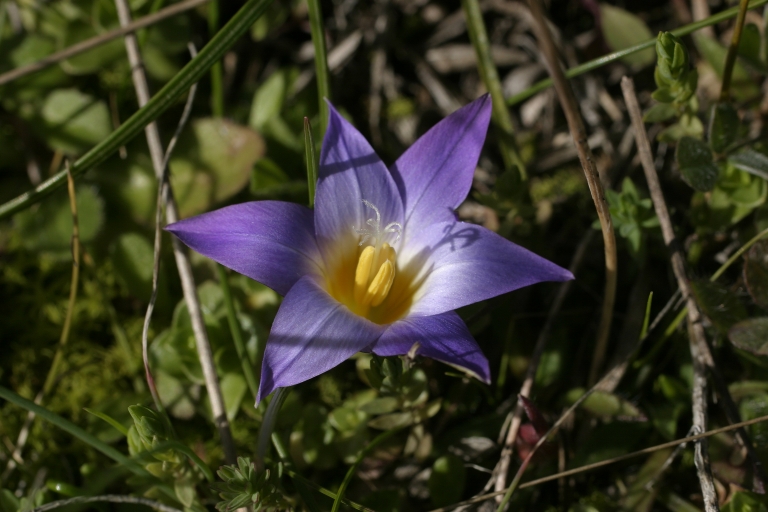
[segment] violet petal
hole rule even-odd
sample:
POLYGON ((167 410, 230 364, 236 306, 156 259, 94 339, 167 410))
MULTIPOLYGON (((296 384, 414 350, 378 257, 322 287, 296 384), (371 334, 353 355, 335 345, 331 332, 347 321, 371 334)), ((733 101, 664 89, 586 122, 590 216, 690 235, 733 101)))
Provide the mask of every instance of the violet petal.
POLYGON ((407 240, 418 234, 421 228, 437 222, 452 220, 454 211, 466 197, 471 187, 474 173, 485 138, 491 114, 491 98, 487 94, 458 110, 441 121, 421 137, 396 161, 391 170, 405 205, 406 235, 407 240))
POLYGON ((473 374, 486 383, 490 383, 490 373, 488 361, 462 320, 454 311, 432 316, 408 317, 391 325, 371 349, 376 355, 387 356, 407 354, 415 343, 420 343, 416 353, 463 369, 473 374))
POLYGON ((340 364, 354 354, 372 345, 383 332, 385 328, 352 313, 329 295, 312 276, 305 276, 294 285, 285 297, 275 318, 265 351, 257 403, 277 388, 295 385, 321 374, 340 364))
MULTIPOLYGON (((393 222, 403 224, 403 209, 399 192, 389 171, 362 135, 329 104, 329 121, 321 152, 315 207, 315 228, 319 245, 327 264, 339 258, 338 248, 356 247, 361 237, 354 230, 369 228, 365 221, 376 217, 375 211, 365 205, 363 199, 378 207, 381 217, 381 229, 393 222)), ((384 241, 393 242, 397 235, 391 235, 384 241)))
POLYGON ((260 201, 234 205, 177 222, 164 228, 194 250, 234 270, 266 285, 284 296, 302 276, 308 273, 319 273, 317 262, 321 261, 314 234, 313 212, 307 208, 296 204, 276 201, 260 201))
POLYGON ((424 316, 435 315, 506 293, 519 288, 544 281, 564 281, 574 278, 569 271, 529 251, 478 225, 454 221, 436 224, 424 230, 420 238, 404 245, 399 262, 400 275, 409 275, 414 282, 421 283, 413 298, 409 315, 424 316))

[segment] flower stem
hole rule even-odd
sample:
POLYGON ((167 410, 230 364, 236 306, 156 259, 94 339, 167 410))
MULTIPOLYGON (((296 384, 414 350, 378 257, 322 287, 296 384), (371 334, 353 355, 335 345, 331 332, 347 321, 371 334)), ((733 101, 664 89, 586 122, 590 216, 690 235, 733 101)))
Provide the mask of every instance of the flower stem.
POLYGON ((278 388, 273 395, 263 419, 259 434, 256 457, 256 468, 263 471, 264 465, 264 460, 267 452, 279 411, 282 405, 290 392, 290 388, 278 388))

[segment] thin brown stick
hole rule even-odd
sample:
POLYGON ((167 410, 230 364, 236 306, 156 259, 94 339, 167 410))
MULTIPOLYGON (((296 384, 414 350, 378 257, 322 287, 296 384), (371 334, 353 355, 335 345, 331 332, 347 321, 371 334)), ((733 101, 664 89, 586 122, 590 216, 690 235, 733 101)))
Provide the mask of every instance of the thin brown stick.
MULTIPOLYGON (((730 423, 740 423, 741 417, 738 408, 730 392, 728 385, 718 367, 710 347, 703 333, 703 328, 701 328, 701 340, 703 340, 699 347, 701 357, 703 362, 710 371, 716 391, 720 398, 724 413, 730 423)), ((753 470, 753 491, 760 493, 765 493, 765 483, 768 479, 759 456, 756 451, 749 435, 745 429, 738 429, 735 434, 738 441, 745 448, 753 470)), ((748 243, 729 259, 712 277, 713 281, 719 277, 727 266, 746 250, 751 243, 748 243)), ((635 115, 639 115, 639 108, 635 97, 633 102, 631 99, 628 103, 635 115)), ((644 158, 649 158, 653 161, 653 154, 647 153, 644 158)), ((642 151, 650 151, 650 145, 646 144, 642 151)), ((749 242, 756 241, 762 234, 761 234, 749 242)), ((647 142, 644 129, 640 136, 644 136, 647 142)), ((634 90, 631 80, 628 86, 634 90)))
POLYGON ((608 206, 593 156, 588 144, 585 126, 574 94, 565 76, 558 57, 558 52, 548 27, 539 0, 528 0, 534 22, 532 27, 544 56, 578 153, 579 157, 601 226, 604 243, 606 278, 603 305, 593 357, 590 369, 588 382, 590 386, 597 381, 605 358, 616 296, 617 276, 617 253, 615 235, 608 206))
MULTIPOLYGON (((660 225, 665 243, 671 252, 671 264, 681 292, 686 299, 688 310, 688 328, 694 373, 692 398, 693 416, 693 425, 701 432, 706 431, 707 419, 707 402, 706 398, 707 386, 705 371, 707 366, 701 346, 706 346, 706 339, 700 311, 692 295, 686 272, 683 256, 677 246, 673 228, 661 187, 656 171, 650 146, 631 78, 625 76, 622 80, 622 89, 635 133, 640 160, 648 183, 649 190, 660 225)), ((710 512, 719 510, 718 502, 708 456, 706 440, 700 440, 695 447, 695 463, 704 501, 705 511, 710 512)))
MULTIPOLYGON (((529 397, 541 357, 549 337, 554 321, 560 310, 573 281, 566 281, 560 285, 556 296, 551 306, 544 326, 540 332, 528 363, 526 374, 520 390, 519 395, 529 397)), ((512 414, 502 452, 491 479, 496 490, 500 490, 506 488, 506 480, 511 462, 514 446, 521 423, 523 410, 522 404, 519 400, 512 414)), ((582 239, 573 256, 569 269, 574 275, 582 261, 588 246, 593 237, 594 231, 590 229, 582 239)))
MULTIPOLYGON (((590 464, 519 484, 519 489, 527 488, 565 477, 589 471, 644 455, 674 447, 687 443, 701 440, 715 435, 732 431, 763 422, 768 421, 768 415, 760 417, 704 432, 650 447, 606 460, 590 464)), ((445 512, 463 506, 481 502, 504 494, 507 490, 497 491, 474 497, 468 500, 453 504, 446 507, 431 510, 430 512, 445 512)))
POLYGON ((86 40, 44 58, 31 64, 0 74, 0 86, 27 75, 32 74, 67 59, 135 31, 157 23, 163 20, 206 3, 211 0, 187 0, 170 6, 155 13, 139 19, 129 24, 86 40))
MULTIPOLYGON (((230 465, 236 462, 236 454, 217 373, 209 340, 203 319, 199 300, 189 258, 181 243, 172 237, 173 250, 194 334, 215 424, 219 432, 226 460, 230 465)), ((142 108, 149 100, 149 91, 141 57, 135 35, 126 34, 125 43, 139 105, 142 108)), ((159 181, 163 179, 164 154, 157 124, 153 121, 145 129, 146 136, 155 173, 159 181)), ((174 199, 171 184, 166 184, 166 220, 171 223, 179 220, 178 210, 174 199)), ((126 26, 131 22, 129 9, 126 0, 114 0, 121 25, 126 26)))

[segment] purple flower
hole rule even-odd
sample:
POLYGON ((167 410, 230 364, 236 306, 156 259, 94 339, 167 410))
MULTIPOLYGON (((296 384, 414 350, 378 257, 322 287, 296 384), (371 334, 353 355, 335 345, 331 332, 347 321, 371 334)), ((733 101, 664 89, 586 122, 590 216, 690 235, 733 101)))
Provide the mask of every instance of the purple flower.
POLYGON ((362 135, 331 108, 329 124, 322 148, 314 211, 296 204, 276 201, 259 201, 230 206, 175 223, 166 228, 194 250, 269 287, 285 297, 277 313, 265 351, 258 401, 279 387, 295 385, 323 373, 363 350, 384 356, 404 355, 418 342, 417 353, 467 370, 485 382, 491 381, 488 361, 454 309, 542 281, 561 281, 574 278, 570 272, 480 226, 457 221, 454 211, 468 194, 490 118, 492 100, 486 95, 444 119, 417 141, 388 170, 362 135))

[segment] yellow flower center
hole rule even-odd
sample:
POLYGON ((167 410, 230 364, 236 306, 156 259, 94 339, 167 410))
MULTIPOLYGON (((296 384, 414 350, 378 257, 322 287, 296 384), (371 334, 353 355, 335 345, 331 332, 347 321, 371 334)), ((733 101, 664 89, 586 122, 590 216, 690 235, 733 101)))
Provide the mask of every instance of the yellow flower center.
POLYGON ((355 302, 363 308, 379 306, 388 295, 395 278, 395 251, 388 243, 384 243, 379 246, 368 246, 360 254, 355 274, 353 293, 355 302))
POLYGON ((403 227, 395 221, 381 228, 381 216, 377 207, 364 199, 363 204, 375 212, 375 218, 367 219, 365 228, 354 228, 356 233, 362 237, 357 247, 351 246, 343 247, 326 276, 327 289, 332 296, 356 314, 380 324, 391 323, 405 315, 410 306, 414 289, 408 272, 398 272, 396 250, 383 238, 390 237, 392 245, 398 241, 403 227))

